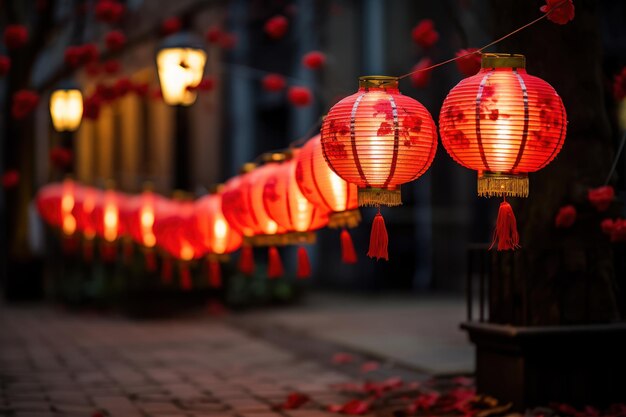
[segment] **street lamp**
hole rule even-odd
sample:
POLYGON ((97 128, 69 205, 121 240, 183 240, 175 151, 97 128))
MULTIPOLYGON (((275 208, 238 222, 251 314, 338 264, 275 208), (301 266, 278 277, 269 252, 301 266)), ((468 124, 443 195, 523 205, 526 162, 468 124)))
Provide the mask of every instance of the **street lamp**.
POLYGON ((157 50, 156 60, 161 89, 164 101, 169 105, 178 105, 189 106, 195 102, 197 93, 187 88, 198 85, 202 79, 207 56, 201 41, 190 33, 180 32, 165 39, 157 50))
POLYGON ((50 112, 54 128, 59 132, 71 132, 77 130, 81 122, 83 111, 83 104, 82 93, 74 83, 63 83, 51 94, 50 103, 50 112))

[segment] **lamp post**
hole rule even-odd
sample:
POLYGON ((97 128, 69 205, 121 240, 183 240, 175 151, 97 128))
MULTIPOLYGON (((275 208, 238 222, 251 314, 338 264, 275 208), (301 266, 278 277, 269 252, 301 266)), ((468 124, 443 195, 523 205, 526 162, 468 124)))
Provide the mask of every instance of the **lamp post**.
POLYGON ((156 54, 157 67, 163 99, 169 106, 175 106, 176 116, 176 126, 174 142, 174 188, 187 190, 190 186, 189 157, 189 119, 186 107, 191 105, 196 101, 197 93, 189 88, 200 83, 203 76, 207 55, 203 48, 203 42, 189 32, 180 32, 166 38, 159 47, 156 54))

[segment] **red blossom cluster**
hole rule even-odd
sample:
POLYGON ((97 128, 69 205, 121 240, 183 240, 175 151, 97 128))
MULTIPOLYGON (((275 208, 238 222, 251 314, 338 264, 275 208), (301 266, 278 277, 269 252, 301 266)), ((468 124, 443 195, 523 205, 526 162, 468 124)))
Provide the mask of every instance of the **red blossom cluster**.
POLYGON ((22 47, 27 43, 28 39, 28 32, 27 28, 23 25, 15 24, 11 24, 6 26, 4 33, 4 42, 6 46, 9 50, 13 50, 18 49, 22 47))
POLYGON ((555 218, 555 226, 558 228, 570 228, 574 224, 576 220, 577 214, 576 208, 572 205, 567 205, 560 208, 555 218))
POLYGON ((128 94, 132 93, 145 98, 150 92, 149 84, 144 82, 135 82, 126 77, 121 77, 111 84, 98 83, 93 93, 85 97, 83 101, 83 118, 90 120, 97 120, 100 114, 101 107, 123 97, 128 94))
POLYGON ((434 22, 430 19, 422 19, 412 30, 412 35, 413 41, 423 48, 431 48, 437 42, 439 38, 439 34, 435 29, 434 22))
POLYGON ((299 408, 310 401, 310 397, 308 395, 297 392, 293 392, 288 395, 286 399, 283 403, 275 405, 273 409, 280 410, 293 410, 299 408))
POLYGON ((311 92, 309 88, 301 86, 293 86, 288 89, 287 97, 290 103, 297 107, 304 107, 310 105, 312 101, 313 97, 311 92))
POLYGON ((286 86, 286 81, 284 77, 278 74, 271 73, 266 75, 262 80, 262 86, 265 91, 272 92, 277 92, 283 90, 286 86))
POLYGON ((102 22, 107 23, 115 23, 119 21, 122 17, 125 11, 125 6, 121 3, 115 0, 98 0, 95 9, 95 13, 96 19, 102 22))
POLYGON ((597 211, 602 212, 607 210, 611 204, 615 196, 615 192, 612 186, 602 186, 597 188, 588 190, 588 199, 591 204, 595 207, 597 211))
POLYGON ((109 32, 105 35, 105 44, 107 48, 112 51, 116 51, 121 49, 125 45, 127 40, 125 35, 122 31, 118 30, 114 30, 109 32))
POLYGON ((427 86, 430 80, 431 76, 432 70, 423 70, 432 65, 432 60, 428 57, 423 57, 412 69, 412 71, 418 71, 413 73, 410 75, 412 85, 417 88, 423 88, 427 86))
POLYGON ((546 0, 546 4, 540 8, 540 12, 547 13, 547 18, 551 21, 558 24, 563 25, 574 19, 575 13, 575 8, 573 4, 572 0, 546 0))
POLYGON ((109 59, 102 64, 102 68, 106 74, 114 74, 118 73, 121 69, 121 65, 119 61, 114 59, 109 59))
POLYGON ((601 225, 602 231, 610 237, 611 242, 626 242, 626 220, 621 218, 613 219, 607 218, 602 221, 601 225))
POLYGON ((18 119, 23 119, 31 113, 36 107, 39 102, 39 96, 36 92, 29 90, 24 89, 18 91, 14 94, 12 103, 11 112, 13 118, 18 119))
POLYGON ((80 45, 70 46, 65 49, 64 56, 65 63, 71 67, 76 68, 83 65, 97 61, 99 57, 99 53, 98 49, 96 45, 91 43, 80 45))
POLYGON ((181 30, 182 26, 182 22, 180 18, 176 17, 171 17, 164 20, 161 24, 161 34, 165 36, 173 34, 181 30))
POLYGON ((2 176, 0 181, 2 185, 3 188, 8 189, 13 188, 18 185, 20 176, 19 177, 19 172, 16 170, 7 170, 2 176))
POLYGON ((471 76, 476 74, 480 70, 481 66, 481 54, 479 53, 477 48, 468 48, 457 51, 455 55, 457 58, 455 62, 459 71, 465 76, 471 76))
POLYGON ((49 155, 50 159, 53 166, 59 169, 66 169, 70 167, 72 163, 73 159, 73 153, 71 150, 57 146, 51 148, 49 155))
POLYGON ((620 101, 626 98, 626 66, 621 71, 621 72, 615 75, 613 85, 613 94, 616 100, 620 101))
POLYGON ((0 55, 0 77, 5 75, 10 71, 11 65, 11 61, 9 57, 0 55))
POLYGON ((307 68, 313 70, 321 68, 325 64, 326 60, 325 54, 319 51, 311 51, 303 56, 302 61, 302 65, 307 68))
POLYGON ((220 39, 222 34, 222 29, 218 26, 213 26, 208 29, 207 30, 205 35, 206 41, 210 44, 219 44, 220 39))
POLYGON ((264 29, 265 33, 272 39, 280 39, 284 37, 288 31, 289 25, 287 18, 281 15, 276 15, 265 22, 264 29))

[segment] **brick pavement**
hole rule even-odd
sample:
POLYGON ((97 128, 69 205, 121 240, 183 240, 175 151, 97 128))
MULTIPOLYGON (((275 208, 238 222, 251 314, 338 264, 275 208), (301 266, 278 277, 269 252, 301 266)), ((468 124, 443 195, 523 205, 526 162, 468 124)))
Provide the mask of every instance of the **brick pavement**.
MULTIPOLYGON (((126 417, 143 416, 172 417, 323 417, 337 415, 325 411, 325 405, 347 400, 329 385, 351 381, 359 374, 360 363, 372 359, 355 353, 358 362, 348 365, 332 365, 330 358, 340 347, 309 338, 303 334, 290 334, 286 329, 258 327, 252 320, 209 318, 204 317, 146 322, 84 314, 71 314, 43 308, 0 308, 0 416, 35 417, 89 416, 97 415, 126 417), (289 393, 295 391, 309 395, 313 400, 300 409, 276 411, 272 405, 283 402, 289 393)), ((424 380, 428 375, 388 363, 367 377, 376 380, 399 374, 406 380, 424 380)))

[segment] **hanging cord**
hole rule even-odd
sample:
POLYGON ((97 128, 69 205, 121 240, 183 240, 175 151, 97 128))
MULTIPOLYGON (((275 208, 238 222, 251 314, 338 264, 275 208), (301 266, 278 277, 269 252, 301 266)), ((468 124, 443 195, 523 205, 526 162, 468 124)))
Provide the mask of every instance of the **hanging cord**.
POLYGON ((437 63, 427 67, 418 69, 405 74, 398 77, 398 79, 403 79, 416 73, 430 70, 469 56, 476 54, 481 54, 486 49, 533 25, 544 19, 554 10, 560 7, 570 0, 563 0, 555 5, 541 16, 530 22, 505 35, 474 51, 437 63))
POLYGON ((617 165, 625 144, 626 142, 626 130, 623 135, 619 146, 616 154, 611 168, 604 183, 605 187, 608 184, 616 169, 617 165))

